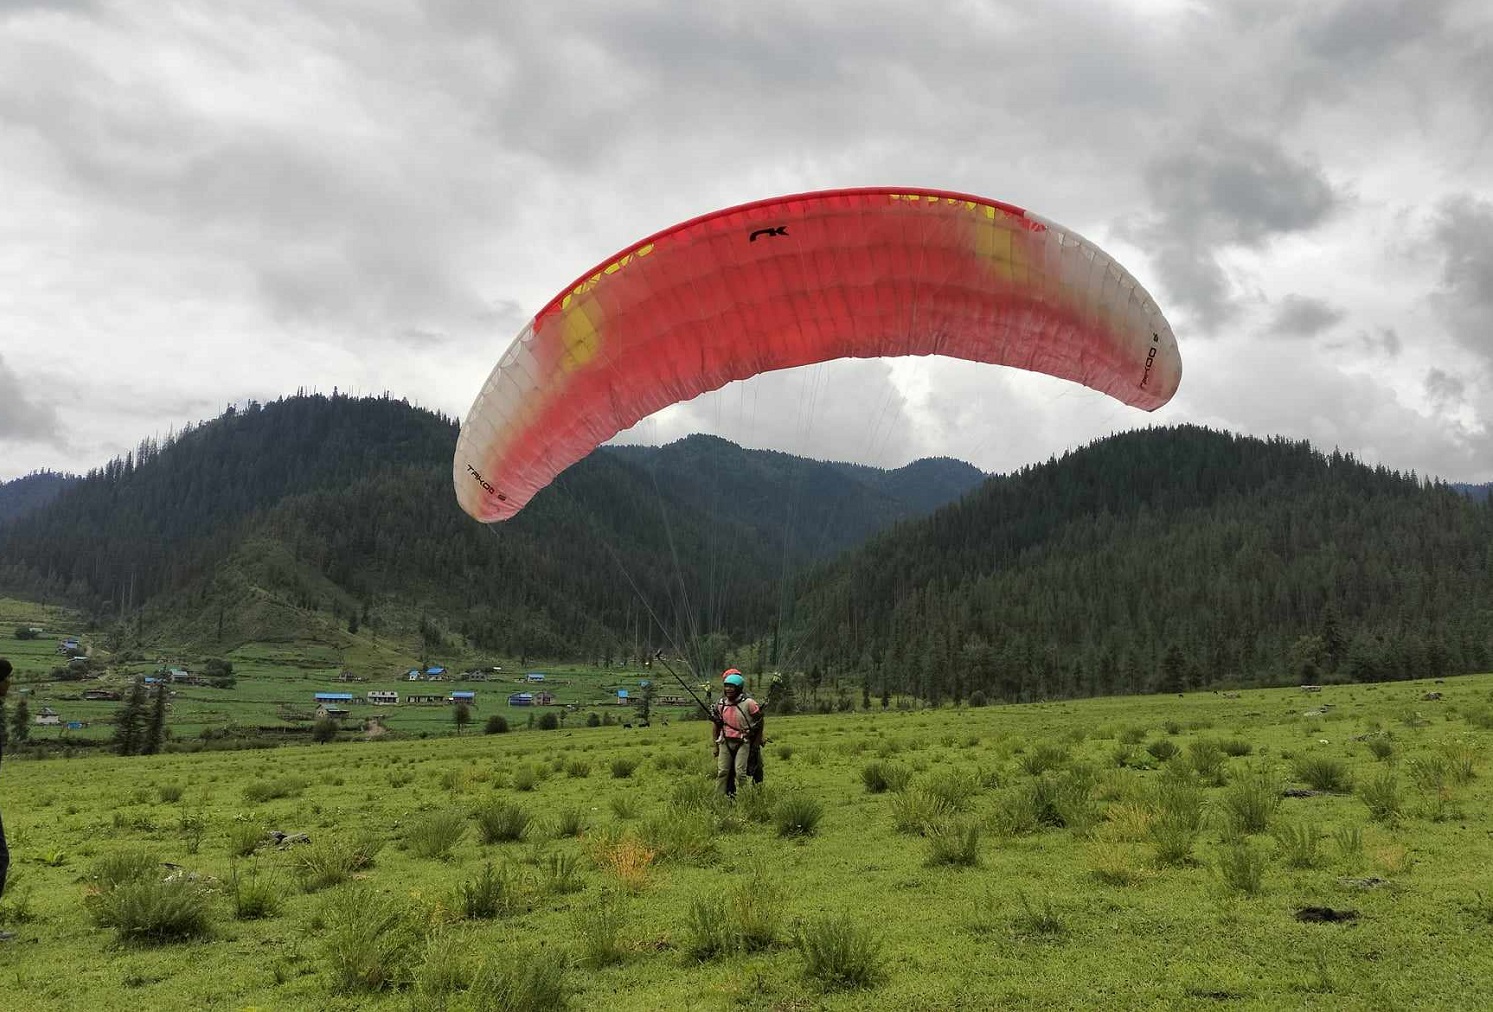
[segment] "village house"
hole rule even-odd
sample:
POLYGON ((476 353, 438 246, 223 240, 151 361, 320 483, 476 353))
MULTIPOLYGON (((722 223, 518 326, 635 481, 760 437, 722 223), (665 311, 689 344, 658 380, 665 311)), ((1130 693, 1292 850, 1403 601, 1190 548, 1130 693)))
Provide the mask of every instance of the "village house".
POLYGON ((514 693, 509 695, 507 701, 508 705, 513 707, 522 706, 530 706, 534 704, 534 697, 532 693, 525 692, 514 693))
POLYGON ((312 700, 320 706, 330 706, 337 707, 349 705, 354 701, 352 693, 330 692, 315 692, 312 700))
POLYGON ((40 726, 57 726, 63 723, 59 714, 49 706, 43 706, 33 719, 33 723, 40 726))
POLYGON ((448 702, 455 704, 465 704, 472 707, 476 707, 476 695, 475 691, 458 690, 452 692, 448 698, 448 702))
POLYGON ((444 704, 448 701, 444 695, 436 694, 412 694, 405 696, 405 703, 412 705, 423 705, 444 704))
POLYGON ((315 714, 315 718, 319 720, 328 718, 336 720, 340 720, 346 718, 350 712, 348 709, 331 705, 322 704, 317 707, 315 714))
POLYGON ((93 701, 118 701, 122 700, 122 693, 118 691, 105 689, 93 689, 84 691, 81 699, 93 701))
POLYGON ((399 701, 399 692, 392 690, 371 690, 367 692, 367 702, 373 705, 397 705, 399 701))

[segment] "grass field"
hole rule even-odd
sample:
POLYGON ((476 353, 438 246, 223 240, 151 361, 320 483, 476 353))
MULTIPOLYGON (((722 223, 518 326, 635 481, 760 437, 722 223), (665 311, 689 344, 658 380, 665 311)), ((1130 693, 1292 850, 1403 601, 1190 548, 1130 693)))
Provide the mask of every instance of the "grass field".
POLYGON ((586 1008, 1493 1008, 1493 791, 1485 774, 1493 675, 1414 683, 1329 687, 1319 694, 1274 690, 965 709, 773 719, 765 789, 726 807, 712 800, 705 723, 343 743, 242 752, 7 762, 0 774, 0 801, 16 862, 0 917, 20 937, 0 947, 0 1008, 28 1008, 586 1008), (279 847, 261 841, 267 830, 308 834, 311 843, 279 847))

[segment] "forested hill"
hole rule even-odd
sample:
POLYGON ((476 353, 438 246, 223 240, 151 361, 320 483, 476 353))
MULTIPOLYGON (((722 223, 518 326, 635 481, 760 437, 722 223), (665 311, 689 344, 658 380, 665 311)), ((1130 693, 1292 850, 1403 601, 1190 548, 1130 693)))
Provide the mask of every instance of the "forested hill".
POLYGON ((6 482, 0 482, 0 525, 51 502, 64 487, 78 480, 76 476, 47 470, 43 470, 6 482))
POLYGON ((452 420, 393 399, 312 395, 234 410, 159 444, 151 442, 66 488, 50 503, 0 529, 0 588, 74 602, 110 621, 125 617, 123 640, 225 650, 249 640, 361 634, 449 647, 460 642, 508 656, 598 656, 655 636, 633 584, 665 623, 744 638, 761 634, 776 613, 785 561, 829 552, 896 520, 918 515, 984 480, 975 469, 949 461, 938 468, 942 499, 921 490, 910 507, 878 484, 890 475, 868 468, 858 482, 833 465, 738 448, 722 440, 697 437, 668 448, 603 449, 571 469, 515 520, 488 528, 467 518, 455 505, 449 468, 457 430, 452 420))
POLYGON ((1405 677, 1488 669, 1493 651, 1493 503, 1478 503, 1451 489, 1283 440, 1265 441, 1191 427, 1130 431, 990 483, 925 520, 879 536, 817 576, 802 597, 797 638, 807 664, 930 697, 959 696, 978 686, 1005 698, 1164 689, 1266 680, 1405 677))

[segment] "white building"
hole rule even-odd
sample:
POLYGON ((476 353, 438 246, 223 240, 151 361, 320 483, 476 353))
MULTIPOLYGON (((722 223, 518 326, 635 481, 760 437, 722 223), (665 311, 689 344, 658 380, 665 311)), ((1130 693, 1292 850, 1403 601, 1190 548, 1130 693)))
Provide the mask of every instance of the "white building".
POLYGON ((371 690, 366 693, 366 697, 369 704, 378 705, 397 705, 399 701, 399 692, 392 690, 371 690))

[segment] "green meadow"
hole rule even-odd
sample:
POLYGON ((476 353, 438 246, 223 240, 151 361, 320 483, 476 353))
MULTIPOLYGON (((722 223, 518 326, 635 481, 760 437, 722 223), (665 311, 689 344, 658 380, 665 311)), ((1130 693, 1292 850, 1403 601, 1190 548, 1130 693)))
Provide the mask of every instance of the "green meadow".
POLYGON ((0 804, 15 856, 0 919, 18 938, 0 946, 0 1008, 518 1009, 1403 1008, 1493 1008, 1493 801, 1485 749, 1493 719, 1493 674, 1428 683, 1397 683, 971 708, 772 718, 765 784, 726 804, 714 794, 704 722, 373 740, 226 752, 8 761, 0 771, 0 804))

